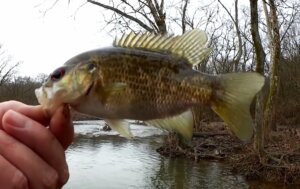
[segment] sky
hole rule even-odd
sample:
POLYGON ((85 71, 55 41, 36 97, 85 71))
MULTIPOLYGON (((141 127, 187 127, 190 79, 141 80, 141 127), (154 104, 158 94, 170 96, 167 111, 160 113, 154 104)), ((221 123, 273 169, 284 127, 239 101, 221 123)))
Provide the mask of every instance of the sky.
POLYGON ((18 69, 18 75, 29 76, 34 77, 41 73, 48 74, 75 55, 88 50, 101 47, 110 46, 113 40, 113 35, 108 35, 107 31, 103 31, 103 25, 100 20, 101 16, 99 7, 87 4, 83 5, 85 0, 72 1, 68 6, 68 0, 60 0, 52 9, 48 10, 52 5, 55 0, 11 0, 7 1, 0 1, 0 42, 5 50, 7 55, 11 55, 14 61, 21 61, 22 63, 18 69))
MULTIPOLYGON (((116 34, 108 31, 108 28, 104 28, 105 23, 103 16, 110 17, 101 8, 85 2, 87 0, 71 0, 69 5, 67 0, 2 0, 0 3, 0 43, 5 50, 7 55, 12 55, 14 62, 18 61, 22 62, 18 69, 18 75, 35 77, 41 73, 48 74, 60 66, 69 59, 76 55, 85 51, 111 45, 116 34), (57 1, 59 2, 53 6, 53 5, 57 1)), ((232 0, 223 0, 225 4, 231 4, 232 0)))

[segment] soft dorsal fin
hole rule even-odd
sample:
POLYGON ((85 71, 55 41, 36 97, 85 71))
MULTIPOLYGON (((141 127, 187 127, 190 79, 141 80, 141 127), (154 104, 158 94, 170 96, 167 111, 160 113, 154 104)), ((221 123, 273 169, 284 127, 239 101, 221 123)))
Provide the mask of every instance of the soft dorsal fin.
POLYGON ((124 35, 118 40, 116 39, 113 44, 113 46, 118 47, 138 49, 142 49, 144 50, 165 53, 171 53, 178 56, 186 59, 190 64, 195 65, 201 63, 204 59, 208 57, 209 53, 211 52, 211 48, 208 48, 207 45, 208 38, 205 32, 197 29, 194 29, 180 36, 165 35, 161 35, 150 33, 139 34, 135 34, 132 32, 128 35, 124 35))

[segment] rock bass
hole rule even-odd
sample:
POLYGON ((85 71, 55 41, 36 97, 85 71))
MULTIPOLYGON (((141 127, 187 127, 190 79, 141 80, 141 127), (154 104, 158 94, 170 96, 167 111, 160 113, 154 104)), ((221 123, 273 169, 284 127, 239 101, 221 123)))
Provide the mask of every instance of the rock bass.
POLYGON ((148 124, 167 130, 176 131, 188 140, 192 137, 194 118, 192 111, 193 107, 206 105, 211 107, 213 111, 219 115, 238 138, 245 141, 250 139, 253 132, 252 119, 250 115, 250 104, 254 97, 262 87, 264 83, 264 77, 256 73, 233 73, 218 75, 210 75, 194 70, 192 66, 198 64, 209 56, 211 49, 207 47, 208 38, 204 31, 192 30, 180 36, 157 35, 148 33, 123 35, 119 40, 115 40, 112 47, 97 49, 82 53, 68 60, 65 64, 54 71, 43 85, 35 91, 39 103, 51 113, 60 105, 66 103, 75 110, 82 113, 102 118, 115 130, 125 137, 132 137, 128 123, 124 120, 129 119, 144 121, 148 124))

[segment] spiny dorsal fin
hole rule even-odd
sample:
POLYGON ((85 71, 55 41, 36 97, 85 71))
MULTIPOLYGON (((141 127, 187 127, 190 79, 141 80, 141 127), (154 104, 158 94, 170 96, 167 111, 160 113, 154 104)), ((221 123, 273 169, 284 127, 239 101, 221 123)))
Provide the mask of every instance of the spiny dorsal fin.
POLYGON ((200 63, 206 58, 207 58, 212 49, 207 48, 207 43, 208 39, 205 32, 197 29, 194 29, 180 36, 164 35, 159 35, 151 33, 139 34, 135 34, 132 32, 128 35, 124 35, 118 40, 114 40, 113 46, 127 48, 140 49, 157 52, 166 53, 171 53, 183 58, 187 59, 190 64, 195 65, 200 63))

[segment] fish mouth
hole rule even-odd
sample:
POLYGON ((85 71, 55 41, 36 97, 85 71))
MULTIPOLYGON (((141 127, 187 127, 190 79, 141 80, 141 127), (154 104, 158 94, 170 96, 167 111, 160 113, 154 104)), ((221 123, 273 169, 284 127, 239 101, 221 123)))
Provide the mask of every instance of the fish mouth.
POLYGON ((85 96, 88 96, 90 93, 94 85, 94 82, 92 82, 90 86, 88 88, 85 94, 85 96))

